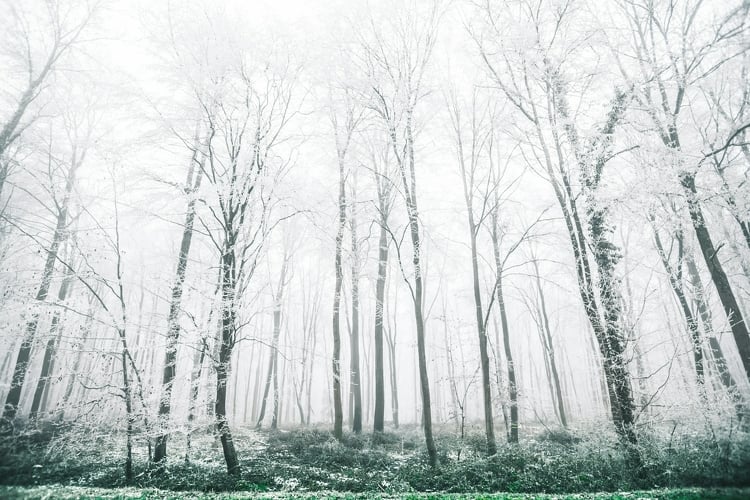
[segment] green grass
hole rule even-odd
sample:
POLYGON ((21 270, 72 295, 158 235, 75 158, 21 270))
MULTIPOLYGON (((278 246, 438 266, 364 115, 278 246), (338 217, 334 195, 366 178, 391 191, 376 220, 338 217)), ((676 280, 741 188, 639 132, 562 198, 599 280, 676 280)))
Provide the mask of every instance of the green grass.
POLYGON ((285 492, 267 493, 247 492, 231 493, 177 492, 154 489, 141 489, 129 487, 112 489, 69 486, 50 485, 31 487, 14 487, 0 486, 0 497, 7 499, 41 500, 56 499, 121 499, 125 500, 146 499, 204 499, 208 500, 239 499, 315 499, 319 498, 342 499, 377 499, 400 498, 419 500, 436 499, 475 499, 498 500, 554 499, 631 500, 661 499, 670 500, 694 500, 702 499, 717 500, 721 499, 742 500, 750 498, 750 488, 689 488, 607 493, 587 493, 564 495, 538 494, 469 494, 413 493, 400 495, 367 493, 363 494, 351 494, 327 491, 311 493, 295 493, 285 492))

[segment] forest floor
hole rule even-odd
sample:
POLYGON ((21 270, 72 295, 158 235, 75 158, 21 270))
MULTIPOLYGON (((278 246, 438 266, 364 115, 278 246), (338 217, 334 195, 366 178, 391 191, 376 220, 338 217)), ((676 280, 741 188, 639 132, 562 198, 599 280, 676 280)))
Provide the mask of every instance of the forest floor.
POLYGON ((170 458, 166 471, 158 474, 148 466, 148 450, 144 436, 136 437, 134 453, 134 478, 129 484, 124 477, 125 442, 123 435, 95 427, 79 426, 32 431, 0 444, 0 498, 397 498, 532 498, 750 498, 750 439, 746 433, 734 432, 724 439, 690 429, 641 436, 640 455, 643 466, 635 470, 613 435, 595 429, 575 431, 524 429, 522 442, 516 445, 500 444, 497 456, 488 459, 484 453, 485 441, 479 427, 471 429, 462 440, 452 427, 438 430, 437 439, 441 465, 435 470, 427 464, 420 428, 412 427, 382 434, 374 441, 372 434, 346 435, 342 443, 334 439, 327 429, 265 430, 235 429, 235 441, 242 469, 240 476, 228 476, 217 440, 210 432, 194 433, 188 462, 184 434, 175 433, 169 441, 170 458))
POLYGON ((400 495, 364 493, 358 494, 335 492, 298 493, 288 492, 265 493, 249 492, 214 493, 196 492, 178 492, 154 489, 122 488, 99 488, 51 485, 32 487, 8 487, 0 486, 0 497, 5 499, 42 500, 58 499, 63 500, 103 499, 124 500, 158 499, 162 500, 193 499, 218 500, 241 499, 297 499, 302 500, 322 498, 352 500, 401 498, 411 500, 462 500, 466 499, 501 500, 528 500, 532 499, 549 500, 655 500, 745 500, 750 498, 750 488, 686 488, 606 493, 584 493, 564 495, 542 494, 462 494, 412 493, 400 495))

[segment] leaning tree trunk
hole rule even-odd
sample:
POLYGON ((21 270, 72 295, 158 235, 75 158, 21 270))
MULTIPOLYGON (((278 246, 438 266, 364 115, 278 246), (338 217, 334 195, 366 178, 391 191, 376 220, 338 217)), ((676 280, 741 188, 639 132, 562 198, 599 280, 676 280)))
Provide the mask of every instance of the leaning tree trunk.
POLYGON ((712 316, 710 308, 705 297, 705 290, 695 260, 688 253, 685 257, 686 266, 694 292, 694 298, 703 327, 704 334, 707 338, 712 359, 720 381, 735 406, 735 410, 739 418, 743 419, 747 412, 745 399, 738 389, 737 383, 730 370, 720 344, 714 333, 712 316))
POLYGON ((67 406, 73 394, 74 389, 80 373, 87 340, 91 333, 94 320, 95 311, 92 300, 87 311, 85 322, 80 326, 79 331, 81 336, 78 342, 73 345, 75 353, 74 362, 66 383, 62 398, 57 404, 57 413, 56 420, 63 421, 67 410, 67 406))
MULTIPOLYGON (((49 337, 45 349, 41 372, 38 379, 32 402, 30 413, 30 419, 37 420, 40 407, 43 412, 46 405, 44 401, 47 392, 49 388, 51 376, 54 369, 54 362, 62 333, 60 327, 61 312, 58 308, 53 314, 50 328, 49 337)), ((57 299, 61 306, 69 294, 74 277, 73 268, 71 267, 66 271, 66 275, 59 289, 57 299)))
MULTIPOLYGON (((595 333, 603 359, 604 371, 607 383, 614 426, 620 439, 629 445, 637 445, 637 437, 634 430, 635 418, 635 406, 630 377, 626 364, 626 341, 621 318, 621 295, 615 269, 621 257, 620 249, 611 241, 612 226, 609 221, 608 207, 597 196, 603 170, 611 157, 610 153, 614 132, 620 122, 629 102, 628 93, 617 91, 603 128, 583 147, 573 121, 569 115, 564 81, 556 69, 547 67, 547 90, 554 108, 551 131, 558 157, 560 176, 564 193, 554 181, 555 193, 564 215, 576 259, 577 276, 581 295, 586 311, 595 333), (590 239, 589 244, 598 272, 597 286, 602 316, 600 315, 587 255, 587 242, 569 175, 564 166, 565 162, 561 141, 557 131, 558 117, 565 132, 576 159, 582 191, 586 204, 586 222, 590 239)), ((631 457, 640 465, 640 457, 631 446, 631 457)), ((546 150, 545 152, 550 174, 552 170, 546 150)))
POLYGON ((180 321, 181 303, 188 260, 192 239, 194 222, 196 213, 195 209, 196 199, 195 195, 200 186, 202 175, 202 165, 196 171, 194 167, 197 154, 197 147, 192 156, 186 184, 186 190, 190 197, 188 203, 178 259, 175 281, 172 289, 170 305, 167 322, 167 332, 163 373, 161 388, 162 393, 160 398, 158 414, 160 435, 156 436, 153 461, 161 469, 165 464, 167 456, 168 422, 171 411, 171 399, 173 383, 175 377, 178 341, 180 333, 180 321), (195 171, 195 181, 192 180, 195 171))
POLYGON ((563 397, 561 384, 552 336, 544 293, 542 285, 537 261, 533 259, 532 263, 534 268, 536 285, 539 296, 539 313, 541 318, 545 352, 549 364, 551 383, 555 397, 558 415, 562 426, 567 429, 568 423, 565 408, 565 401, 563 397))
MULTIPOLYGON (((50 246, 48 250, 40 284, 35 297, 35 301, 38 307, 47 299, 56 261, 58 260, 58 251, 61 244, 67 236, 67 220, 69 202, 76 178, 76 172, 84 156, 79 157, 75 148, 71 156, 71 162, 67 177, 63 198, 60 204, 55 228, 50 246)), ((39 312, 35 308, 31 313, 30 317, 26 323, 24 336, 15 362, 10 389, 6 397, 3 411, 2 419, 10 422, 16 417, 27 370, 30 360, 32 347, 36 336, 39 319, 39 312)))
MULTIPOLYGON (((686 322, 688 332, 691 342, 691 346, 694 359, 694 365, 696 381, 703 396, 704 373, 703 359, 704 357, 703 344, 697 321, 688 303, 685 293, 682 281, 682 272, 678 269, 674 269, 670 263, 657 229, 654 225, 653 229, 655 244, 663 266, 667 274, 669 283, 677 299, 686 322)), ((677 266, 682 266, 681 235, 677 236, 680 248, 679 260, 677 266)), ((655 222, 652 217, 652 224, 655 222)))
POLYGON ((688 209, 700 248, 723 308, 727 316, 733 335, 745 372, 746 377, 750 380, 750 334, 740 308, 718 255, 720 248, 715 247, 705 223, 705 218, 699 201, 695 183, 695 177, 693 173, 681 172, 679 179, 687 198, 688 209))

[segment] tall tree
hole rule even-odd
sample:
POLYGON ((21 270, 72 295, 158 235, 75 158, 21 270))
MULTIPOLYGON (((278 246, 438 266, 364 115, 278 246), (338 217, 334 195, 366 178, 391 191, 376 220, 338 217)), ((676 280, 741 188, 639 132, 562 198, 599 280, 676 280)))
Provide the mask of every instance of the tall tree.
MULTIPOLYGON (((631 26, 630 48, 632 60, 636 62, 634 69, 630 69, 617 50, 613 51, 623 78, 630 83, 637 83, 634 97, 646 114, 667 154, 666 160, 674 165, 676 177, 687 205, 687 209, 699 246, 731 328, 747 378, 750 380, 750 333, 738 301, 719 255, 721 244, 717 246, 709 230, 697 179, 702 162, 716 153, 711 151, 696 163, 688 159, 681 137, 686 128, 679 120, 686 99, 690 99, 697 84, 716 71, 733 57, 721 49, 747 30, 747 15, 750 10, 750 5, 745 2, 723 15, 712 25, 705 25, 710 15, 704 2, 698 1, 687 2, 678 13, 676 5, 670 2, 637 1, 622 3, 622 11, 631 26), (698 35, 703 28, 711 34, 707 37, 698 35)), ((728 139, 717 154, 734 145, 734 141, 748 125, 739 125, 728 134, 728 139)))
MULTIPOLYGON (((384 343, 386 287, 390 240, 388 233, 388 220, 393 205, 393 201, 391 173, 389 167, 389 150, 386 146, 379 155, 373 152, 370 157, 377 195, 377 221, 379 228, 377 273, 375 303, 375 326, 374 330, 375 352, 375 398, 373 428, 375 433, 384 432, 385 394, 384 353, 384 343)), ((394 426, 398 425, 396 401, 394 413, 394 426)), ((396 363, 394 358, 390 363, 396 363)))
POLYGON ((333 357, 332 361, 333 387, 334 435, 339 440, 343 438, 343 416, 341 386, 341 377, 340 354, 341 349, 340 312, 343 277, 343 242, 346 219, 347 204, 346 195, 346 182, 348 174, 347 157, 351 143, 353 134, 361 118, 361 112, 356 109, 350 91, 345 88, 342 92, 342 98, 343 116, 339 116, 339 110, 332 109, 330 114, 334 135, 337 157, 337 164, 339 173, 338 210, 338 220, 335 244, 335 281, 332 322, 333 344, 333 357))
POLYGON ((156 438, 153 458, 153 462, 163 468, 167 458, 168 422, 171 411, 171 402, 172 390, 176 369, 177 350, 180 332, 180 317, 183 291, 192 239, 196 212, 196 201, 203 175, 205 154, 201 153, 197 135, 195 141, 184 187, 185 194, 189 196, 181 240, 174 283, 172 289, 167 324, 167 339, 166 344, 158 414, 159 418, 160 433, 156 438))
POLYGON ((360 244, 358 239, 357 226, 357 171, 355 166, 351 171, 351 192, 349 204, 350 208, 351 261, 351 290, 352 310, 350 344, 350 390, 352 398, 352 431, 359 434, 362 429, 362 390, 360 366, 360 334, 359 330, 360 322, 360 294, 359 290, 360 284, 360 244))
POLYGON ((492 210, 493 202, 491 177, 488 168, 483 180, 480 168, 492 128, 487 126, 487 107, 482 113, 477 107, 483 105, 477 101, 479 97, 475 89, 472 96, 468 125, 462 115, 462 106, 455 91, 450 93, 448 105, 454 138, 459 170, 462 182, 469 234, 476 326, 477 330, 482 378, 482 387, 487 453, 491 456, 497 453, 494 429, 493 404, 487 329, 492 304, 496 289, 492 287, 492 298, 485 311, 482 304, 482 294, 479 270, 478 238, 482 224, 492 210), (475 209, 474 201, 477 196, 481 206, 475 209))
POLYGON ((41 16, 33 11, 34 4, 20 4, 7 0, 3 1, 8 38, 3 44, 12 59, 18 59, 24 71, 23 90, 12 105, 10 114, 4 117, 0 131, 0 196, 9 175, 12 163, 8 157, 11 147, 38 116, 28 117, 30 108, 44 90, 46 83, 59 64, 60 60, 82 42, 82 34, 92 22, 100 7, 101 2, 79 2, 67 5, 61 0, 46 2, 41 16))
POLYGON ((481 10, 485 20, 481 33, 475 32, 474 37, 490 77, 508 101, 531 127, 531 136, 535 141, 533 155, 542 166, 551 185, 561 210, 573 251, 579 291, 587 316, 593 328, 602 358, 615 428, 624 443, 633 444, 637 442, 634 426, 636 417, 630 378, 627 367, 626 344, 621 322, 619 283, 615 273, 620 254, 611 237, 613 227, 608 216, 609 207, 600 199, 599 190, 603 169, 611 156, 612 133, 620 122, 628 101, 628 92, 616 91, 603 125, 590 137, 583 139, 569 110, 566 80, 562 73, 563 64, 559 54, 571 57, 577 43, 569 41, 570 47, 562 45, 568 40, 559 34, 566 32, 573 21, 570 6, 560 9, 499 9, 497 4, 489 2, 481 10), (514 23, 528 26, 538 34, 530 47, 516 48, 504 45, 509 41, 504 30, 511 30, 514 23), (583 193, 574 192, 571 166, 576 167, 583 193), (592 257, 596 268, 596 275, 590 261, 592 257))
MULTIPOLYGON (((422 408, 422 424, 430 464, 434 467, 438 465, 438 457, 432 430, 432 413, 427 361, 424 310, 424 275, 422 249, 423 234, 420 225, 417 185, 415 143, 415 112, 418 104, 424 97, 424 77, 434 46, 440 13, 438 4, 434 3, 427 12, 403 12, 401 18, 392 20, 393 38, 388 40, 381 31, 373 33, 372 42, 363 41, 363 54, 371 92, 371 107, 386 128, 401 183, 402 195, 404 199, 411 243, 411 279, 403 272, 413 304, 416 326, 418 367, 422 408)), ((405 272, 399 243, 395 241, 400 268, 405 272)))
POLYGON ((40 282, 35 297, 36 307, 32 309, 25 323, 23 339, 15 361, 10 389, 6 396, 2 417, 5 421, 12 421, 17 415, 18 407, 30 360, 32 347, 36 337, 39 320, 39 307, 42 307, 47 298, 52 281, 56 263, 59 258, 58 253, 61 245, 68 236, 69 212, 72 197, 77 177, 77 171, 85 159, 92 130, 75 129, 70 131, 71 147, 68 161, 59 161, 55 159, 51 143, 48 154, 52 169, 62 173, 64 180, 64 188, 58 192, 52 187, 54 210, 56 222, 51 241, 46 251, 46 258, 40 282))
POLYGON ((277 225, 271 220, 276 186, 290 164, 272 153, 293 115, 292 98, 296 71, 287 65, 273 68, 249 68, 242 65, 228 68, 220 86, 211 94, 198 96, 207 128, 205 177, 214 190, 207 214, 199 217, 219 255, 221 311, 220 328, 214 365, 216 373, 216 395, 214 409, 216 427, 229 473, 235 475, 241 471, 227 417, 226 400, 230 362, 240 326, 238 315, 244 291, 252 278, 271 231, 277 225))

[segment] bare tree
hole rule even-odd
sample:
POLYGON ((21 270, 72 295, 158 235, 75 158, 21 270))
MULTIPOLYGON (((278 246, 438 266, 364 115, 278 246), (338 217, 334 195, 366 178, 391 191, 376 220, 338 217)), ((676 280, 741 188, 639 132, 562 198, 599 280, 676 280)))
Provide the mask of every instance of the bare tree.
POLYGON ((492 132, 492 127, 487 124, 492 117, 488 115, 488 108, 480 101, 476 90, 473 91, 467 124, 462 115, 462 106, 455 91, 450 93, 448 107, 450 112, 459 169, 461 176, 469 232, 476 324, 479 345, 485 427, 488 455, 495 455, 497 451, 494 430, 493 408, 487 328, 495 292, 493 287, 490 302, 485 310, 482 304, 482 294, 479 268, 478 237, 483 224, 492 211, 494 198, 491 194, 493 187, 488 167, 483 175, 481 168, 482 163, 488 163, 485 156, 492 132), (475 197, 481 206, 475 208, 475 197), (485 111, 478 110, 481 105, 485 111))
POLYGON ((425 334, 422 247, 423 234, 420 225, 417 191, 415 144, 415 109, 424 96, 423 80, 434 45, 440 15, 439 6, 435 2, 426 13, 406 12, 392 20, 393 38, 388 41, 381 32, 374 28, 371 42, 364 40, 362 44, 364 65, 370 80, 371 108, 386 127, 401 183, 402 194, 406 207, 412 254, 411 279, 405 272, 399 244, 391 231, 391 238, 395 240, 398 259, 404 279, 408 286, 414 308, 417 336, 417 351, 422 409, 423 427, 430 465, 438 466, 437 450, 433 439, 430 390, 427 367, 425 334))
POLYGON ((203 175, 205 155, 199 151, 198 138, 196 134, 195 142, 184 188, 185 194, 189 197, 182 234, 174 284, 172 288, 170 306, 167 321, 167 339, 161 388, 162 393, 160 398, 158 414, 161 420, 159 424, 161 433, 156 437, 153 460, 160 468, 164 467, 167 458, 168 422, 171 411, 171 402, 172 388, 176 370, 177 349, 180 332, 180 315, 183 291, 189 255, 192 241, 196 210, 196 204, 198 193, 203 175))
POLYGON ((289 66, 256 74, 243 67, 233 69, 231 77, 223 77, 221 86, 212 94, 198 96, 208 130, 205 148, 206 158, 204 176, 214 190, 206 204, 207 214, 198 217, 218 253, 221 272, 221 326, 214 363, 216 374, 216 396, 214 408, 217 429, 229 474, 239 474, 240 468, 226 413, 227 383, 232 355, 240 325, 238 314, 243 292, 254 273, 270 232, 276 224, 270 218, 274 200, 274 188, 288 168, 288 161, 273 153, 286 126, 293 115, 292 96, 296 72, 289 66))
POLYGON ((16 100, 9 116, 5 116, 0 131, 0 194, 1 196, 12 164, 8 155, 11 147, 35 120, 36 116, 28 117, 29 109, 43 91, 47 82, 62 58, 76 46, 84 41, 82 35, 92 21, 100 7, 100 2, 80 2, 70 5, 60 0, 46 2, 43 8, 42 20, 30 4, 23 5, 8 0, 4 0, 2 4, 7 15, 9 40, 4 44, 11 57, 18 60, 25 74, 21 95, 16 100), (31 17, 43 25, 34 27, 29 21, 31 17))
POLYGON ((633 57, 637 64, 635 70, 630 70, 617 50, 613 50, 622 76, 629 82, 638 82, 638 91, 633 94, 634 98, 644 110, 660 141, 673 158, 667 161, 672 162, 687 206, 687 210, 701 251, 725 313, 729 321, 746 375, 750 380, 750 333, 736 297, 718 254, 721 246, 715 244, 706 223, 706 216, 696 180, 702 163, 735 144, 734 140, 748 125, 739 125, 722 147, 705 155, 697 164, 688 160, 681 154, 685 148, 681 141, 682 128, 678 121, 685 99, 689 97, 696 84, 719 69, 725 63, 743 52, 730 47, 731 52, 719 50, 745 31, 749 6, 746 2, 736 7, 717 21, 716 26, 704 27, 700 20, 707 7, 700 1, 690 2, 678 13, 674 4, 667 2, 633 2, 622 2, 622 13, 626 16, 632 32, 630 43, 633 57), (696 34, 705 27, 710 30, 708 39, 696 34))

